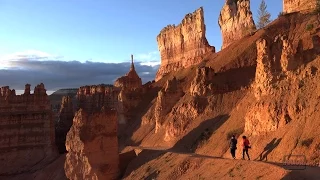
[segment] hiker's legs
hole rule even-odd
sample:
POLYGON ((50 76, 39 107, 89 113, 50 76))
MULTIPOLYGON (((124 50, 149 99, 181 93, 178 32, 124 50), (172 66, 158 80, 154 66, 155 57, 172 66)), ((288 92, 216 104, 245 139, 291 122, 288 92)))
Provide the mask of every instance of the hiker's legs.
POLYGON ((235 158, 235 149, 232 148, 230 149, 232 157, 235 158))
POLYGON ((243 148, 242 159, 244 159, 245 153, 246 150, 244 149, 243 148))
POLYGON ((249 154, 248 153, 248 149, 245 150, 245 151, 249 160, 250 160, 249 154))

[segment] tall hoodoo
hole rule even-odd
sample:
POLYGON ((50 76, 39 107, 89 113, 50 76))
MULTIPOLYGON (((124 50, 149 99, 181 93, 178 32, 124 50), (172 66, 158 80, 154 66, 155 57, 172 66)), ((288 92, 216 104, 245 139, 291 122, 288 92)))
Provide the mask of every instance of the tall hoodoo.
POLYGON ((313 10, 316 6, 316 0, 283 0, 283 12, 287 13, 303 11, 308 11, 313 10))
POLYGON ((201 56, 209 52, 215 52, 215 48, 212 46, 210 46, 205 36, 206 30, 204 19, 204 12, 202 6, 194 12, 187 14, 180 24, 177 26, 173 25, 169 25, 161 30, 160 34, 157 37, 158 47, 160 52, 161 58, 161 64, 156 76, 155 80, 157 81, 163 77, 166 74, 170 72, 179 70, 201 62, 204 58, 201 56))
POLYGON ((126 75, 119 78, 115 81, 114 86, 117 87, 125 89, 133 90, 136 89, 141 88, 142 84, 142 80, 141 79, 137 73, 135 69, 133 59, 133 55, 131 55, 131 66, 129 71, 126 75))
POLYGON ((226 0, 224 5, 220 13, 219 21, 218 22, 222 33, 223 41, 222 49, 224 49, 235 41, 236 41, 251 33, 252 31, 256 30, 256 27, 253 19, 251 10, 250 9, 250 0, 226 0))

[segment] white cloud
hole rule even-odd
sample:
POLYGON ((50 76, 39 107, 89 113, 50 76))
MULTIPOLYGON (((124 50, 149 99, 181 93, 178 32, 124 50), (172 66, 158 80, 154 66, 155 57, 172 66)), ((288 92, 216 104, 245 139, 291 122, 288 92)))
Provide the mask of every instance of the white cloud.
MULTIPOLYGON (((31 60, 37 61, 54 60, 62 60, 62 57, 60 56, 53 55, 49 53, 37 50, 25 50, 27 51, 17 52, 1 56, 0 57, 0 69, 16 68, 16 61, 31 60)), ((18 66, 17 68, 19 68, 18 66)))
POLYGON ((143 54, 138 54, 136 57, 137 60, 142 61, 149 61, 160 60, 160 56, 159 51, 154 51, 152 52, 151 52, 143 54))
POLYGON ((142 62, 140 63, 141 65, 152 66, 152 67, 160 65, 160 61, 149 61, 145 62, 142 62))

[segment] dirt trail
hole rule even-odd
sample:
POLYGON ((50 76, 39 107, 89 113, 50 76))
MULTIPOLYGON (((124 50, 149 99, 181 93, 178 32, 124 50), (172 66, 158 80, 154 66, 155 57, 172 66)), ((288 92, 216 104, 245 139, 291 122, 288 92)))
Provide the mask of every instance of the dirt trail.
MULTIPOLYGON (((259 163, 267 165, 267 164, 276 166, 284 169, 288 171, 288 174, 283 178, 281 179, 286 180, 294 179, 307 180, 319 180, 320 178, 320 167, 312 166, 301 166, 303 167, 292 170, 294 169, 288 169, 288 165, 287 167, 285 163, 279 163, 263 161, 249 160, 251 161, 239 159, 235 161, 238 161, 246 163, 252 162, 259 163)), ((129 146, 133 149, 140 151, 146 150, 157 151, 160 153, 173 153, 177 154, 186 155, 190 157, 202 158, 209 159, 211 159, 230 160, 231 159, 216 156, 212 156, 193 153, 185 152, 181 152, 173 149, 169 147, 151 147, 133 146, 129 146)))

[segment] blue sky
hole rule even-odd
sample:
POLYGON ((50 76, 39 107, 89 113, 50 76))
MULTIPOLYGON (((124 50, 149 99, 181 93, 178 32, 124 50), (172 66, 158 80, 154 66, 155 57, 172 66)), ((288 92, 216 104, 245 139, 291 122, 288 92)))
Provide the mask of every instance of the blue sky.
MULTIPOLYGON (((0 20, 1 24, 0 33, 0 58, 2 67, 9 63, 4 60, 20 55, 29 58, 35 56, 50 60, 64 61, 69 60, 84 62, 88 60, 94 62, 114 63, 127 62, 130 60, 130 54, 134 54, 137 61, 148 62, 160 61, 156 38, 162 28, 169 24, 179 24, 185 15, 194 11, 201 6, 203 6, 205 15, 205 21, 207 29, 206 35, 210 44, 215 46, 218 51, 221 46, 221 33, 218 24, 218 17, 225 0, 163 0, 159 1, 153 0, 77 0, 0 0, 0 20)), ((273 20, 282 9, 282 2, 273 0, 267 2, 268 10, 272 15, 273 20)), ((251 8, 255 17, 256 17, 258 6, 261 0, 255 0, 251 2, 251 8)))
MULTIPOLYGON (((215 46, 219 50, 221 46, 221 33, 217 22, 220 10, 225 0, 191 0, 187 1, 179 0, 163 0, 159 1, 141 0, 132 0, 128 1, 118 0, 14 0, 0 0, 0 20, 1 24, 0 33, 0 56, 30 50, 35 50, 58 56, 62 56, 66 59, 83 61, 88 60, 110 62, 117 62, 129 60, 131 52, 137 56, 158 51, 157 46, 156 37, 162 28, 169 24, 176 24, 180 23, 185 14, 189 13, 203 5, 205 13, 205 21, 207 28, 207 37, 210 44, 215 46)), ((282 2, 273 0, 267 1, 268 9, 275 18, 282 9, 282 2)), ((251 9, 255 15, 260 1, 261 0, 255 0, 251 2, 251 9)))

